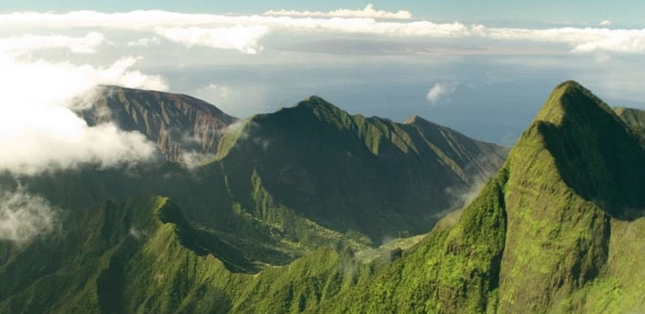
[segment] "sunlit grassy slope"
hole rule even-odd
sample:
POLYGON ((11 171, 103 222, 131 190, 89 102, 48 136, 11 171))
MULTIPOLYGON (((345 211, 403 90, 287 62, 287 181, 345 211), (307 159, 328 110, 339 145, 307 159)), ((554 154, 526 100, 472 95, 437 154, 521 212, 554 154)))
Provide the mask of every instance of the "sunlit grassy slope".
POLYGON ((451 228, 441 228, 430 234, 415 250, 376 275, 366 283, 323 304, 313 311, 319 313, 632 313, 645 310, 645 298, 642 293, 645 274, 642 259, 645 248, 640 239, 645 232, 645 221, 642 217, 645 204, 645 151, 638 136, 622 122, 610 108, 578 83, 566 82, 557 87, 530 127, 524 133, 497 176, 490 181, 472 204, 465 208, 458 222, 451 228))
MULTIPOLYGON (((285 267, 269 267, 258 273, 250 274, 229 271, 223 261, 234 267, 246 268, 245 261, 235 251, 210 236, 190 227, 175 204, 165 198, 149 196, 131 198, 124 202, 108 202, 90 211, 72 213, 66 221, 63 233, 37 240, 24 250, 16 249, 7 255, 0 268, 0 313, 298 313, 316 306, 321 302, 362 282, 372 273, 389 262, 392 257, 385 255, 369 264, 363 264, 355 259, 352 251, 341 247, 324 246, 285 267)), ((12 244, 0 243, 1 248, 7 249, 12 244)))
MULTIPOLYGON (((460 212, 450 215, 425 237, 393 242, 379 250, 358 251, 351 241, 337 241, 323 245, 288 265, 260 267, 247 257, 248 248, 230 244, 223 234, 191 225, 175 202, 162 197, 130 197, 124 202, 109 201, 89 210, 70 212, 59 236, 44 237, 22 249, 5 242, 0 245, 0 313, 637 313, 645 310, 644 284, 645 226, 645 150, 640 136, 590 91, 572 81, 559 85, 513 149, 508 160, 471 203, 460 212)), ((224 180, 207 187, 227 189, 231 195, 246 195, 233 214, 218 214, 218 219, 247 216, 261 225, 271 222, 286 240, 301 231, 287 229, 300 224, 285 213, 293 213, 297 199, 285 203, 279 183, 265 174, 281 174, 255 163, 253 170, 248 168, 242 153, 251 151, 240 140, 241 132, 226 153, 199 170, 224 180), (235 169, 243 180, 233 184, 225 169, 235 169)), ((335 110, 322 103, 304 104, 277 114, 298 114, 299 109, 315 113, 301 125, 284 125, 282 118, 259 116, 250 121, 267 125, 262 119, 277 119, 270 138, 282 138, 281 128, 295 128, 303 137, 284 142, 282 149, 303 146, 325 156, 316 161, 323 166, 326 157, 315 144, 306 145, 315 117, 325 116, 330 125, 322 134, 357 129, 358 139, 347 142, 347 151, 365 160, 371 156, 387 156, 384 146, 393 151, 421 152, 425 149, 403 138, 383 144, 370 138, 390 138, 399 131, 382 134, 359 131, 377 126, 360 126, 360 117, 332 119, 335 110)), ((172 178, 179 181, 164 193, 179 195, 195 189, 191 180, 180 175, 172 178)), ((300 219, 316 219, 318 212, 341 215, 331 207, 321 207, 320 211, 304 212, 300 219)), ((55 200, 67 196, 65 186, 47 196, 55 200)), ((273 166, 278 157, 268 150, 263 155, 273 166)), ((41 189, 50 183, 44 178, 30 182, 41 189)), ((108 188, 86 187, 85 193, 103 193, 108 188)))

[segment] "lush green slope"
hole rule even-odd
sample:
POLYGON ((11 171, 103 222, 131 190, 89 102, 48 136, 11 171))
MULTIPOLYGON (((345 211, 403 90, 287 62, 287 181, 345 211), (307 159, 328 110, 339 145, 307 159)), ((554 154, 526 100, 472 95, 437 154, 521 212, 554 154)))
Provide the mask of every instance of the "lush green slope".
MULTIPOLYGON (((502 163, 506 155, 506 149, 493 144, 476 141, 450 129, 416 118, 405 124, 400 124, 384 119, 353 116, 318 97, 313 96, 293 107, 271 114, 252 117, 238 133, 225 137, 223 143, 232 143, 230 148, 223 148, 218 160, 227 174, 229 186, 234 195, 260 185, 274 204, 327 228, 343 232, 364 234, 377 244, 385 237, 405 236, 427 232, 446 210, 458 208, 461 202, 456 192, 451 195, 447 190, 466 191, 476 184, 480 177, 488 178, 502 163)), ((240 200, 241 205, 253 216, 265 220, 275 211, 240 200)))
MULTIPOLYGON (((368 165, 386 157, 387 165, 429 154, 468 173, 459 160, 469 160, 468 146, 455 140, 418 142, 417 138, 429 139, 432 128, 451 132, 416 118, 401 125, 378 119, 345 115, 316 97, 293 108, 251 119, 238 133, 225 136, 218 158, 188 174, 173 164, 156 173, 145 169, 131 169, 131 180, 122 183, 127 194, 149 186, 168 195, 193 195, 180 201, 213 213, 212 229, 189 223, 182 213, 200 213, 181 209, 164 197, 134 197, 125 202, 108 202, 92 210, 71 211, 59 236, 41 238, 22 250, 10 243, 0 243, 0 313, 474 313, 635 313, 645 310, 644 281, 645 192, 645 148, 641 137, 596 96, 575 82, 559 84, 512 151, 507 161, 469 205, 444 219, 435 229, 407 251, 396 248, 418 242, 418 238, 379 250, 355 252, 352 248, 361 248, 355 237, 322 226, 336 223, 319 217, 340 216, 335 227, 352 226, 369 234, 369 229, 331 205, 315 207, 309 212, 296 206, 298 198, 288 198, 289 177, 299 173, 283 170, 281 182, 275 169, 282 159, 310 172, 309 159, 297 160, 285 151, 308 158, 324 169, 293 180, 301 185, 312 184, 326 199, 325 174, 351 176, 336 182, 350 181, 361 166, 329 153, 341 149, 368 165), (310 253, 286 266, 269 266, 260 270, 248 253, 272 242, 283 249, 308 243, 310 253), (317 144, 322 136, 330 136, 324 143, 336 143, 322 150, 317 144), (259 136, 268 136, 273 142, 263 146, 259 136), (347 167, 329 163, 327 159, 350 163, 347 167), (137 170, 154 176, 137 177, 137 170), (313 123, 322 116, 325 123, 313 123), (340 136, 348 131, 353 137, 340 136)), ((112 187, 123 175, 117 172, 89 170, 38 177, 28 182, 31 189, 62 205, 74 190, 85 196, 66 203, 80 208, 98 196, 116 195, 112 187)), ((377 174, 365 181, 369 192, 371 182, 383 180, 377 174)), ((409 171, 422 171, 426 165, 420 160, 409 171)), ((316 197, 305 189, 294 195, 316 197)), ((363 197, 361 186, 351 197, 363 197)))
MULTIPOLYGON (((358 263, 350 250, 337 251, 327 246, 285 267, 270 267, 256 274, 232 273, 225 268, 222 261, 236 266, 244 261, 236 253, 209 236, 188 226, 179 209, 169 199, 149 196, 131 198, 125 202, 108 202, 92 210, 71 214, 65 222, 64 233, 57 236, 39 239, 23 251, 16 249, 10 260, 0 267, 0 313, 279 313, 297 313, 313 308, 321 302, 365 280, 372 273, 390 261, 390 255, 367 266, 358 263)), ((10 248, 12 243, 0 243, 2 249, 10 248)))
MULTIPOLYGON (((37 239, 24 249, 9 243, 0 243, 0 313, 227 313, 296 313, 315 309, 319 304, 339 294, 345 294, 404 253, 398 247, 408 247, 419 241, 419 237, 390 243, 383 248, 373 249, 388 239, 427 232, 446 211, 461 206, 465 194, 500 166, 508 150, 497 145, 475 141, 457 132, 415 117, 402 124, 383 119, 350 115, 316 96, 272 114, 254 116, 227 130, 211 160, 194 167, 171 162, 141 164, 114 170, 88 166, 18 178, 7 173, 0 175, 0 185, 9 191, 21 185, 26 192, 42 196, 65 213, 60 235, 37 239), (135 197, 131 195, 163 195, 174 201, 157 197, 135 197)), ((129 108, 119 122, 134 120, 132 130, 144 126, 149 138, 156 141, 155 132, 185 118, 180 112, 172 119, 164 118, 174 105, 188 102, 165 102, 175 96, 125 90, 127 101, 108 106, 129 108)))
MULTIPOLYGON (((89 167, 71 171, 58 171, 34 177, 13 178, 7 175, 1 178, 2 183, 10 187, 22 182, 33 193, 42 195, 55 205, 68 210, 83 210, 101 201, 112 199, 123 199, 136 194, 164 195, 176 201, 190 223, 215 235, 222 241, 238 249, 241 254, 261 268, 264 264, 282 265, 320 246, 339 242, 358 250, 379 245, 387 239, 426 233, 449 210, 457 208, 463 203, 462 195, 477 185, 479 178, 490 176, 501 164, 508 151, 503 147, 473 140, 459 133, 416 117, 404 124, 398 124, 388 120, 350 115, 316 96, 297 105, 272 114, 255 116, 230 128, 220 142, 218 152, 211 160, 193 168, 171 163, 141 165, 124 169, 100 169, 89 167)), ((140 121, 156 120, 190 103, 180 96, 141 91, 117 89, 107 100, 116 109, 115 99, 123 99, 121 106, 134 112, 116 120, 126 124, 134 117, 140 121), (139 110, 150 114, 140 116, 139 110)), ((199 106, 185 117, 178 113, 169 123, 179 123, 178 130, 186 126, 180 122, 197 113, 199 106)))
POLYGON ((534 122, 523 135, 496 177, 490 181, 472 204, 465 208, 458 222, 452 227, 445 224, 430 234, 415 250, 349 293, 338 296, 314 310, 320 313, 626 313, 645 309, 642 284, 645 273, 641 258, 644 248, 638 238, 644 233, 645 185, 645 149, 637 135, 625 125, 609 107, 576 82, 566 82, 556 88, 534 122))

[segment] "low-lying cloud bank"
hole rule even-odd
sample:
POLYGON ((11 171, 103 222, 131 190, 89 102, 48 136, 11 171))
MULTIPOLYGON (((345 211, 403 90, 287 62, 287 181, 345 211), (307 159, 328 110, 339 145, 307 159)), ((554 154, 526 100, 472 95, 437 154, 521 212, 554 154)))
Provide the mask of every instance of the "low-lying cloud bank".
MULTIPOLYGON (((72 49, 78 52, 92 51, 106 41, 98 31, 123 30, 140 33, 144 36, 157 35, 168 41, 191 47, 196 46, 235 50, 247 54, 256 54, 262 51, 262 40, 272 33, 302 33, 353 34, 370 36, 469 39, 488 40, 492 42, 507 41, 555 43, 567 45, 572 53, 588 53, 600 51, 627 53, 645 53, 645 29, 615 29, 607 28, 610 22, 605 21, 597 27, 562 27, 543 29, 490 27, 478 24, 470 25, 458 22, 448 23, 436 23, 426 20, 407 21, 412 15, 408 11, 389 12, 377 10, 371 5, 362 10, 341 9, 329 12, 269 11, 261 15, 238 15, 182 13, 155 10, 114 13, 104 13, 92 11, 77 11, 65 13, 50 13, 24 12, 0 14, 0 26, 4 29, 28 29, 64 32, 71 29, 89 28, 95 31, 85 42, 76 43, 72 49)), ((70 40, 62 37, 56 41, 70 40)))
POLYGON ((44 36, 32 35, 27 35, 16 37, 0 38, 0 52, 9 53, 15 56, 22 55, 35 50, 52 49, 60 48, 68 50, 73 53, 82 53, 84 54, 96 52, 97 48, 107 43, 103 34, 96 32, 91 32, 83 37, 75 37, 63 35, 44 36))
POLYGON ((273 16, 282 16, 305 17, 357 17, 364 18, 387 19, 412 19, 412 14, 408 11, 404 10, 400 10, 396 12, 391 12, 375 9, 374 4, 369 4, 363 9, 340 9, 327 12, 298 11, 281 9, 283 10, 271 10, 264 13, 264 15, 273 16))
POLYGON ((125 57, 108 66, 98 67, 86 64, 73 64, 69 62, 50 62, 20 57, 29 51, 54 46, 84 53, 84 49, 78 49, 79 42, 96 42, 99 36, 90 35, 77 38, 55 36, 45 41, 45 46, 31 42, 27 45, 21 45, 18 50, 0 47, 0 84, 3 90, 0 106, 0 170, 20 175, 30 175, 53 169, 69 169, 84 163, 92 163, 107 167, 146 160, 153 156, 155 148, 142 134, 121 131, 112 123, 90 127, 75 111, 92 105, 96 84, 114 84, 128 87, 164 90, 168 88, 165 82, 158 76, 148 75, 132 69, 138 59, 133 57, 125 57))
POLYGON ((260 26, 245 27, 239 26, 232 27, 212 28, 204 28, 194 27, 188 28, 176 27, 161 29, 157 29, 157 34, 173 42, 183 44, 188 47, 197 46, 208 47, 218 49, 233 49, 248 54, 256 54, 263 50, 263 46, 259 42, 269 31, 268 27, 260 26))

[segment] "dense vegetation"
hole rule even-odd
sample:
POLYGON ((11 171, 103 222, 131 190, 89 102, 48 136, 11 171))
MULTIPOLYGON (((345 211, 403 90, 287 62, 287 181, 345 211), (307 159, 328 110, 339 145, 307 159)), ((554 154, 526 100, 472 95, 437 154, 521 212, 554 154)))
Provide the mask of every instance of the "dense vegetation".
MULTIPOLYGON (((645 310, 643 262, 645 227, 645 146, 630 115, 615 111, 578 83, 566 82, 558 86, 513 149, 504 165, 464 209, 446 216, 428 235, 393 242, 379 249, 370 249, 385 230, 403 235, 422 230, 422 210, 438 197, 431 188, 441 182, 469 184, 496 164, 494 159, 480 160, 474 152, 500 153, 497 147, 467 139, 460 134, 416 117, 401 125, 383 119, 352 116, 316 97, 272 114, 255 116, 221 139, 218 155, 190 172, 173 163, 154 170, 144 167, 130 170, 131 179, 122 184, 122 171, 86 169, 25 179, 29 188, 69 211, 60 232, 22 247, 6 242, 0 245, 0 313, 631 313, 645 310), (105 201, 92 205, 98 199, 117 197, 127 201, 105 201), (151 192, 169 197, 127 195, 151 192), (423 175, 433 174, 431 183, 423 175)), ((4 186, 16 185, 12 178, 4 177, 4 186)))
POLYGON ((625 313, 645 309, 645 298, 640 294, 643 272, 640 257, 644 248, 637 239, 644 232, 642 215, 645 207, 645 149, 637 135, 627 128, 609 107, 576 82, 566 82, 555 89, 545 106, 511 152, 509 159, 495 178, 490 181, 473 203, 463 210, 460 220, 454 227, 433 232, 418 248, 377 275, 367 283, 317 308, 318 313, 359 313, 384 312, 413 313, 625 313))
MULTIPOLYGON (((349 249, 322 247, 304 258, 284 267, 270 267, 257 274, 234 273, 228 270, 221 261, 234 265, 245 263, 243 259, 227 250, 216 238, 194 229, 186 222, 177 206, 165 198, 148 196, 131 198, 122 203, 109 202, 87 211, 78 211, 69 216, 65 223, 64 234, 37 239, 24 251, 9 250, 0 269, 0 313, 253 313, 297 313, 314 307, 322 301, 342 292, 363 281, 368 275, 389 262, 391 255, 384 254, 369 265, 360 263, 349 249)), ((5 249, 12 244, 0 242, 0 247, 5 249)))
MULTIPOLYGON (((15 178, 5 174, 0 180, 6 187, 16 187, 19 181, 32 192, 43 196, 53 204, 68 210, 84 210, 104 200, 125 199, 133 195, 149 194, 169 197, 181 208, 186 219, 198 229, 211 233, 246 259, 247 271, 254 271, 268 265, 284 265, 322 245, 341 243, 357 250, 378 246, 386 239, 422 234, 429 231, 445 212, 464 203, 460 196, 478 183, 475 178, 487 178, 499 168, 508 150, 496 145, 473 140, 459 133, 417 118, 403 125, 384 119, 352 116, 318 97, 312 97, 294 106, 272 114, 260 115, 229 125, 218 145, 217 153, 197 164, 161 162, 118 169, 87 167, 70 171, 57 171, 34 177, 15 178)), ((160 141, 155 130, 177 124, 176 130, 201 128, 199 121, 231 120, 218 114, 206 119, 204 104, 186 96, 131 90, 113 89, 107 98, 100 98, 100 106, 107 104, 119 123, 131 129, 141 128, 151 140, 160 141)))

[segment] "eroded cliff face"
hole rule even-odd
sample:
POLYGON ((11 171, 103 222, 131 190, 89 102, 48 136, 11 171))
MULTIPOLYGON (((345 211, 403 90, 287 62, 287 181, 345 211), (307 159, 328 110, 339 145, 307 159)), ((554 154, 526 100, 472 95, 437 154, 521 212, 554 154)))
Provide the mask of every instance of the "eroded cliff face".
POLYGON ((113 121, 120 128, 127 131, 138 131, 146 135, 151 141, 155 142, 162 155, 170 161, 183 162, 195 155, 212 155, 217 153, 217 149, 221 138, 228 127, 238 120, 234 117, 230 116, 220 110, 215 106, 190 96, 160 92, 131 89, 112 86, 102 86, 94 105, 89 109, 82 111, 81 114, 90 125, 113 121))

